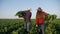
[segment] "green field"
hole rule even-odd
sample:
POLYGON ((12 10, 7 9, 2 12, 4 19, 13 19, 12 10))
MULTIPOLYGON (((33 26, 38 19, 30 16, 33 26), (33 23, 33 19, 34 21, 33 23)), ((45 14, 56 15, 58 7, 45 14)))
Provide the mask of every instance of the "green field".
MULTIPOLYGON (((24 20, 22 19, 0 19, 0 34, 23 34, 24 32, 24 27, 23 29, 24 24, 23 26, 24 23, 24 20)), ((56 19, 54 20, 49 23, 50 22, 45 22, 45 34, 60 34, 60 19, 56 19)), ((35 23, 35 19, 32 19, 30 25, 31 25, 30 28, 30 34, 36 34, 36 28, 35 23)))

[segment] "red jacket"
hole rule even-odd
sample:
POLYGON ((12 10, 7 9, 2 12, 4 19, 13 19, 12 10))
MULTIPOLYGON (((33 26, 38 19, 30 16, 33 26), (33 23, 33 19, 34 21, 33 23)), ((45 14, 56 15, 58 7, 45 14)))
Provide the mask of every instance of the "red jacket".
POLYGON ((44 19, 44 15, 47 13, 43 12, 41 14, 37 14, 36 17, 36 24, 38 25, 39 24, 43 24, 45 20, 44 19))

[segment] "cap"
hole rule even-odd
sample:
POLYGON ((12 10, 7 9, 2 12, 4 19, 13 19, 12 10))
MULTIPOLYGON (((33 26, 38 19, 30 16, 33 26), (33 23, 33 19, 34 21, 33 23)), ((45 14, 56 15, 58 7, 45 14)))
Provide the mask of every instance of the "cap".
POLYGON ((31 8, 27 8, 27 10, 31 10, 31 8))

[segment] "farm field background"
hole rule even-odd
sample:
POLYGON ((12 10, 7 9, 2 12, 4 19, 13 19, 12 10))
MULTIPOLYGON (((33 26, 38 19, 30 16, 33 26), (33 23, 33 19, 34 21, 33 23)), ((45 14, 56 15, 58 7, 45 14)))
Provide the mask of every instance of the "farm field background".
MULTIPOLYGON (((24 27, 23 29, 24 24, 23 26, 24 23, 24 20, 22 19, 0 19, 0 34, 23 34, 24 32, 24 27)), ((56 19, 50 22, 50 23, 45 21, 45 34, 60 34, 60 19, 56 19)), ((35 19, 31 19, 30 28, 30 34, 36 34, 36 28, 35 23, 35 19)))

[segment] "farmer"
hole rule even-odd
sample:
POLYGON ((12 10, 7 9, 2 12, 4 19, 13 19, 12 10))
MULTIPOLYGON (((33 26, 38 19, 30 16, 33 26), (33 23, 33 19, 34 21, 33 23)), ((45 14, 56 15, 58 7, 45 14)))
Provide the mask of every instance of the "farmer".
POLYGON ((44 34, 44 23, 45 19, 44 21, 44 15, 48 13, 45 13, 40 7, 37 9, 36 20, 36 26, 38 29, 39 34, 40 32, 40 27, 42 31, 42 34, 44 34))
POLYGON ((25 32, 29 32, 29 27, 31 19, 31 11, 30 13, 31 9, 32 8, 28 8, 25 12, 24 21, 25 19, 24 28, 25 32))

